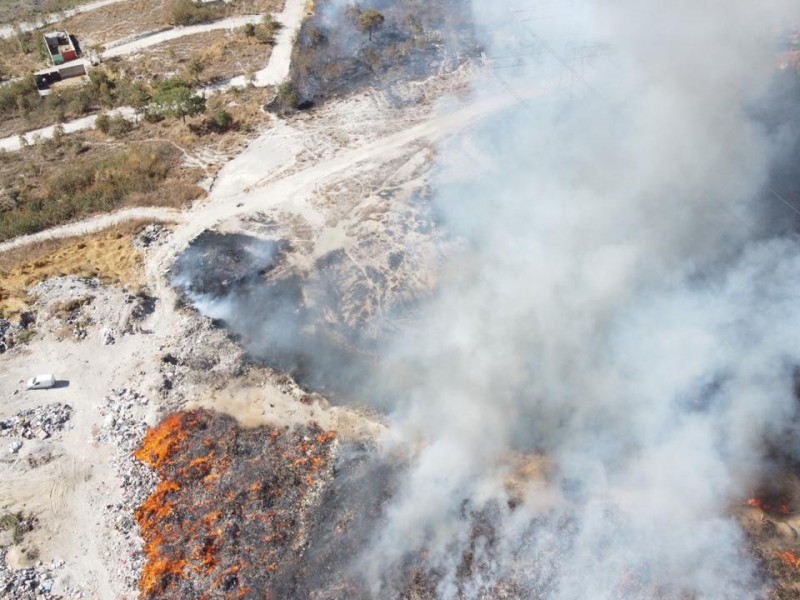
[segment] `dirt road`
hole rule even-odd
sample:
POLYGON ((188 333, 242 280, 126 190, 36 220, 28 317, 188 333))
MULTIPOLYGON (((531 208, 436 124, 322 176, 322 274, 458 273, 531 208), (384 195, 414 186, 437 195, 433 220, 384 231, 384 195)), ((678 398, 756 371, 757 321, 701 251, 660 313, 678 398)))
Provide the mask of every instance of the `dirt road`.
MULTIPOLYGON (((292 212, 303 212, 304 205, 303 196, 321 181, 365 161, 376 159, 386 162, 391 160, 407 146, 420 140, 434 141, 455 133, 486 117, 506 109, 521 101, 531 99, 557 88, 563 82, 555 79, 521 91, 515 96, 503 95, 468 104, 446 115, 433 114, 425 122, 350 150, 344 150, 329 158, 285 177, 280 175, 294 165, 296 155, 303 146, 301 134, 285 122, 278 122, 221 170, 207 201, 191 212, 184 213, 162 208, 135 208, 95 217, 27 236, 22 236, 0 244, 0 252, 50 239, 69 237, 97 231, 128 221, 151 218, 155 220, 182 222, 159 262, 163 263, 174 256, 198 234, 223 220, 247 213, 282 206, 292 212)), ((19 138, 0 139, 0 148, 4 142, 19 138)), ((305 214, 314 223, 314 215, 305 214)))
MULTIPOLYGON (((54 125, 25 133, 22 135, 9 136, 0 140, 0 150, 9 151, 16 151, 22 148, 23 142, 23 138, 26 144, 34 144, 41 140, 52 138, 58 125, 54 125)), ((94 128, 96 120, 98 115, 92 115, 81 118, 62 124, 63 132, 67 134, 94 128)), ((136 118, 136 111, 130 107, 121 107, 107 112, 109 116, 121 115, 128 119, 136 118)))
MULTIPOLYGON (((287 0, 284 9, 275 19, 282 25, 276 37, 276 42, 271 54, 268 64, 265 68, 257 71, 252 81, 256 87, 263 87, 280 84, 285 80, 289 73, 292 49, 296 32, 302 22, 305 12, 306 0, 287 0)), ((206 91, 209 92, 237 87, 243 87, 249 84, 250 80, 242 75, 232 79, 227 82, 209 87, 206 91)))
POLYGON ((186 36, 225 29, 232 30, 243 27, 248 24, 258 24, 263 19, 263 15, 245 15, 232 17, 209 23, 184 27, 177 27, 150 35, 125 43, 113 45, 102 53, 101 57, 107 59, 134 53, 143 49, 186 36))
POLYGON ((125 1, 127 0, 99 0, 87 3, 63 12, 43 15, 35 21, 31 22, 21 23, 14 25, 6 25, 0 26, 0 38, 6 38, 15 35, 17 31, 21 31, 25 32, 34 30, 44 25, 50 24, 78 14, 94 10, 113 4, 125 1))

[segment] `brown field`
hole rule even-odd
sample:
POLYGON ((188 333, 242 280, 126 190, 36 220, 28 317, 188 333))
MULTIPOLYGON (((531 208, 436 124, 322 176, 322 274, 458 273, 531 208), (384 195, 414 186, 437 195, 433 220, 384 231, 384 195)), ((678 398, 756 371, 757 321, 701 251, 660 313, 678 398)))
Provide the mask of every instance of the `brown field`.
POLYGON ((141 285, 144 280, 141 252, 132 245, 133 238, 148 222, 132 222, 117 226, 102 232, 81 237, 46 241, 35 246, 0 254, 0 317, 8 318, 28 309, 34 299, 27 294, 32 287, 50 277, 70 275, 85 277, 96 277, 105 282, 135 287, 141 285))
POLYGON ((0 4, 0 24, 10 24, 16 22, 34 19, 36 15, 52 13, 72 8, 81 4, 84 4, 90 0, 3 0, 0 4))
MULTIPOLYGON (((104 45, 116 40, 151 31, 170 27, 172 0, 129 0, 77 15, 62 21, 61 25, 76 35, 84 43, 84 47, 95 45, 104 45)), ((274 13, 282 8, 284 0, 236 0, 221 10, 221 17, 250 14, 274 13)))
POLYGON ((272 46, 267 44, 262 44, 252 37, 248 37, 240 30, 233 32, 222 30, 188 36, 167 42, 144 50, 131 57, 121 57, 110 60, 107 65, 129 79, 156 81, 171 77, 184 77, 191 80, 195 76, 185 73, 191 62, 202 66, 202 70, 197 77, 197 83, 202 84, 228 79, 263 68, 268 62, 272 46))

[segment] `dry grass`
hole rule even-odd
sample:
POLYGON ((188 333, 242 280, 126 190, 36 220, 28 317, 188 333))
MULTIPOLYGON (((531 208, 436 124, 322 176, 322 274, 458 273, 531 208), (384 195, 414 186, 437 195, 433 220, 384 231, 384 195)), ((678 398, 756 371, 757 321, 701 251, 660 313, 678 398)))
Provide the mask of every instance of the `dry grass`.
POLYGON ((26 21, 35 20, 36 16, 66 10, 87 2, 90 0, 3 0, 0 3, 0 23, 9 24, 21 21, 26 21))
POLYGON ((178 120, 166 120, 159 123, 141 122, 131 131, 118 138, 109 137, 96 130, 67 135, 60 141, 45 141, 16 152, 0 153, 0 238, 6 239, 94 214, 131 206, 167 206, 181 208, 204 193, 196 184, 201 179, 215 175, 224 162, 243 148, 269 121, 260 108, 273 92, 269 89, 247 88, 209 97, 207 113, 187 120, 185 124, 178 120), (217 110, 225 110, 233 117, 233 126, 224 133, 213 132, 207 125, 217 110), (135 171, 146 175, 155 168, 152 176, 130 178, 135 171))
MULTIPOLYGON (((74 16, 63 21, 62 25, 75 34, 87 45, 101 45, 130 36, 164 28, 170 26, 172 6, 172 0, 130 0, 74 16)), ((250 14, 274 13, 283 7, 285 0, 238 0, 224 7, 222 17, 250 14)))
MULTIPOLYGON (((193 181, 183 174, 181 149, 162 140, 153 140, 146 143, 115 144, 95 147, 71 159, 63 160, 55 167, 37 169, 30 165, 20 165, 22 169, 29 169, 22 178, 13 172, 9 181, 2 180, 3 194, 0 215, 0 239, 4 240, 25 234, 33 233, 68 222, 129 206, 182 206, 205 193, 193 181)), ((36 150, 47 150, 47 146, 43 144, 36 150)), ((59 155, 54 151, 49 154, 56 159, 59 155)))
POLYGON ((133 238, 150 221, 137 221, 120 225, 105 231, 77 238, 53 240, 0 254, 0 317, 9 318, 29 309, 32 301, 28 291, 35 285, 51 277, 73 275, 83 277, 96 277, 107 283, 135 287, 144 284, 143 256, 133 245, 133 238))
POLYGON ((253 38, 245 36, 241 29, 234 32, 222 30, 187 36, 148 48, 136 54, 135 58, 121 57, 109 61, 108 66, 127 79, 143 80, 155 83, 171 77, 180 77, 191 81, 195 75, 189 72, 191 63, 202 66, 202 70, 196 77, 196 84, 205 84, 228 79, 256 71, 267 65, 272 49, 271 45, 260 43, 253 38))
POLYGON ((61 22, 62 26, 77 36, 85 48, 94 44, 102 45, 118 39, 169 26, 170 0, 129 0, 73 16, 61 22))

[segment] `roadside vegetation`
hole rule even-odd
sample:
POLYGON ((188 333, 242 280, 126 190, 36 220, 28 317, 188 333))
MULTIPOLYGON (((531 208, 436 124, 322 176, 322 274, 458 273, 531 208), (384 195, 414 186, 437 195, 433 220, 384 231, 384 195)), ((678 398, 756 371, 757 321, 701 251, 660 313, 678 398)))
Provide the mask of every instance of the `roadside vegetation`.
POLYGON ((172 0, 170 7, 170 24, 178 26, 187 26, 210 22, 222 18, 224 14, 224 8, 218 5, 211 5, 196 3, 192 0, 172 0))
POLYGON ((123 57, 114 58, 105 63, 105 68, 123 78, 146 82, 155 85, 167 78, 177 76, 190 82, 195 86, 204 86, 228 80, 234 77, 254 73, 268 63, 272 49, 272 41, 261 41, 267 39, 274 40, 274 34, 268 35, 259 33, 268 29, 263 23, 239 29, 233 32, 218 30, 180 38, 140 51, 141 60, 130 61, 123 57))
POLYGON ((190 182, 172 178, 180 163, 181 153, 170 144, 153 142, 118 150, 78 154, 60 168, 50 172, 36 165, 29 166, 30 177, 3 185, 2 208, 0 215, 0 240, 38 231, 97 212, 106 212, 122 206, 139 205, 161 205, 180 206, 198 196, 203 192, 190 182))
POLYGON ((206 11, 201 7, 186 7, 175 0, 132 0, 115 4, 93 11, 80 14, 63 21, 62 25, 82 39, 91 39, 100 45, 128 36, 182 24, 200 23, 239 15, 276 13, 284 6, 284 0, 235 0, 222 6, 208 7, 211 11, 206 11), (144 3, 146 10, 141 10, 144 3))
POLYGON ((195 161, 187 163, 187 157, 197 149, 212 147, 215 155, 230 156, 244 146, 263 119, 261 108, 270 91, 252 88, 210 96, 207 102, 190 103, 184 107, 168 100, 175 95, 182 96, 189 89, 182 80, 169 80, 160 86, 148 89, 140 110, 141 117, 132 119, 104 114, 98 116, 97 129, 68 135, 57 128, 53 137, 25 147, 17 152, 0 152, 0 241, 35 232, 94 214, 132 206, 158 206, 183 207, 204 193, 196 182, 214 174, 223 161, 202 166, 195 161))
POLYGON ((0 87, 0 136, 7 136, 74 119, 105 109, 109 109, 120 106, 131 106, 141 109, 150 99, 150 93, 145 85, 121 78, 114 77, 102 68, 91 69, 87 83, 54 88, 50 95, 45 98, 40 97, 32 75, 0 87))

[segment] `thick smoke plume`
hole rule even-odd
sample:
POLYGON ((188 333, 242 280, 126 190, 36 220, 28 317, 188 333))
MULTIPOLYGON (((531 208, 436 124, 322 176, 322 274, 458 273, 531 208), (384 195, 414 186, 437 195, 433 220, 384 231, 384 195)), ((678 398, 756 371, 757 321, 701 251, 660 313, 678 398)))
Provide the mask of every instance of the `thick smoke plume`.
MULTIPOLYGON (((433 202, 443 230, 456 244, 434 298, 417 307, 413 323, 381 350, 376 374, 365 385, 362 362, 353 376, 362 400, 371 399, 389 411, 391 437, 381 442, 385 457, 405 456, 410 463, 361 552, 352 561, 351 572, 365 579, 373 598, 400 598, 408 582, 397 581, 411 557, 423 556, 441 598, 538 598, 550 600, 595 600, 629 598, 751 599, 761 597, 765 585, 729 508, 750 493, 775 446, 798 457, 797 408, 793 378, 800 361, 800 241, 791 231, 795 219, 776 176, 799 131, 786 120, 768 118, 782 27, 800 22, 796 3, 781 0, 560 2, 526 0, 510 3, 475 0, 473 7, 479 34, 484 36, 489 67, 474 86, 475 95, 516 95, 521 102, 440 148, 442 177, 433 202), (523 491, 509 487, 513 461, 542 461, 547 477, 522 478, 523 491), (451 166, 464 163, 464 147, 479 148, 485 160, 470 165, 468 178, 451 166)), ((246 301, 216 312, 253 337, 257 319, 241 316, 246 301)))
POLYGON ((477 597, 506 579, 523 583, 523 597, 574 600, 632 597, 756 598, 762 586, 739 530, 726 511, 752 487, 771 444, 796 445, 793 373, 800 358, 800 246, 795 235, 774 233, 775 213, 791 216, 771 193, 770 166, 796 131, 766 126, 759 118, 775 68, 781 26, 797 22, 797 9, 788 2, 646 2, 516 3, 475 2, 476 19, 496 34, 489 52, 502 65, 477 86, 521 95, 537 81, 566 74, 570 83, 563 91, 524 105, 469 134, 492 161, 467 183, 441 187, 436 202, 449 232, 464 241, 435 300, 425 306, 415 330, 389 352, 384 375, 406 397, 391 414, 397 443, 422 441, 414 465, 359 566, 372 575, 374 597, 396 596, 387 577, 411 553, 423 550, 441 577, 440 597, 477 597), (533 487, 523 504, 510 511, 498 467, 512 450, 543 454, 552 461, 556 501, 533 487), (465 514, 491 508, 499 513, 499 539, 476 545, 473 523, 465 514), (484 568, 463 576, 463 555, 469 549, 484 568))

